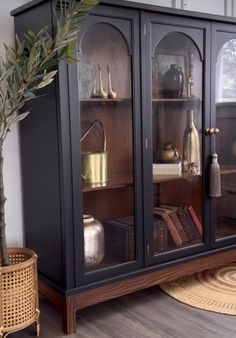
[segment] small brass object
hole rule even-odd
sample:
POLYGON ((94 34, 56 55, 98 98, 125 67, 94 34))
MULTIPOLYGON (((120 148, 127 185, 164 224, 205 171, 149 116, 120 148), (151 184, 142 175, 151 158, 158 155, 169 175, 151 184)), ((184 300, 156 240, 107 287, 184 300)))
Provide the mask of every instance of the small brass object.
POLYGON ((108 93, 104 90, 103 85, 102 73, 101 69, 101 65, 99 64, 98 65, 99 82, 99 86, 98 89, 96 93, 98 98, 102 98, 106 99, 108 97, 108 93))
POLYGON ((105 184, 108 180, 108 154, 106 150, 106 137, 103 125, 100 120, 95 120, 89 127, 81 138, 81 143, 96 124, 99 124, 102 130, 103 136, 103 151, 86 152, 82 152, 82 175, 84 182, 93 185, 101 184, 105 184))
POLYGON ((160 153, 158 157, 160 161, 168 163, 173 163, 181 159, 182 157, 179 149, 175 147, 170 143, 167 143, 165 146, 165 147, 160 153))
POLYGON ((111 78, 111 73, 109 65, 107 65, 108 79, 108 98, 114 99, 117 98, 117 94, 112 87, 111 78))
POLYGON ((205 131, 206 135, 212 136, 215 135, 219 134, 220 130, 217 128, 207 128, 205 131))
POLYGON ((92 93, 91 94, 91 98, 98 98, 98 96, 96 88, 96 80, 95 78, 93 85, 92 93))
POLYGON ((193 76, 194 60, 194 55, 195 54, 191 53, 189 55, 189 76, 187 82, 187 95, 190 100, 192 96, 193 87, 194 83, 193 82, 193 76))

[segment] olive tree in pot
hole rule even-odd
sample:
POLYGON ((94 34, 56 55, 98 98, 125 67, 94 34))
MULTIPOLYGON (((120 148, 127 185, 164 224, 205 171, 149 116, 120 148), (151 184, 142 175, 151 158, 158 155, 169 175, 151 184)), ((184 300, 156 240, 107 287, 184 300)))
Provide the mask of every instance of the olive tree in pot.
POLYGON ((7 248, 5 214, 5 203, 3 171, 3 145, 12 125, 22 120, 28 116, 29 112, 24 110, 25 104, 29 101, 37 98, 40 89, 49 85, 54 79, 57 73, 57 64, 62 61, 69 63, 78 61, 74 56, 77 39, 77 34, 81 22, 91 9, 97 4, 99 0, 83 0, 79 2, 75 0, 61 0, 61 10, 55 12, 57 27, 55 38, 49 35, 46 26, 38 32, 27 31, 23 41, 16 37, 16 48, 5 45, 6 54, 4 59, 0 59, 0 337, 6 336, 10 333, 21 329, 35 322, 37 323, 37 335, 39 335, 39 314, 37 280, 37 255, 29 249, 7 248))

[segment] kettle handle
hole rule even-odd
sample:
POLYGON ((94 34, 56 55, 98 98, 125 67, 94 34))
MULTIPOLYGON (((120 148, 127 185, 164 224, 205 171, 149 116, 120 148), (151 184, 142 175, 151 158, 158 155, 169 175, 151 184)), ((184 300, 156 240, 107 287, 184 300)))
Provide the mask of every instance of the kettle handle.
POLYGON ((103 151, 106 152, 106 136, 104 128, 102 122, 100 120, 96 119, 89 127, 85 132, 83 136, 81 138, 81 142, 82 142, 92 129, 97 122, 100 126, 102 131, 103 137, 103 151))

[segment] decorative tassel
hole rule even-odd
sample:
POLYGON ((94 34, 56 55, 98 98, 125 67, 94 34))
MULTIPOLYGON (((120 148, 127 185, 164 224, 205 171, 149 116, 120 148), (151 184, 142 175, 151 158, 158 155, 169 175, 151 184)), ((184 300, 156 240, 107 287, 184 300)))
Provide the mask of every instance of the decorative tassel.
POLYGON ((215 152, 212 156, 212 162, 210 166, 210 177, 209 196, 211 197, 221 197, 221 184, 220 167, 218 161, 218 156, 215 152))

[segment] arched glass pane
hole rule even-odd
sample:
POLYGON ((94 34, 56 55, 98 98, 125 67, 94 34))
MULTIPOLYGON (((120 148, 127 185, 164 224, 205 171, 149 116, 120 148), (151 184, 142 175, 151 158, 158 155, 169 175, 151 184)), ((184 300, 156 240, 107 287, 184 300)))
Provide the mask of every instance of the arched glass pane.
POLYGON ((236 39, 233 39, 226 42, 222 47, 218 55, 216 66, 216 127, 219 128, 220 132, 216 137, 216 152, 218 156, 221 168, 221 179, 222 197, 215 199, 216 211, 216 238, 221 238, 233 235, 236 235, 236 214, 235 210, 236 200, 236 127, 236 39))
POLYGON ((236 95, 236 39, 232 39, 225 43, 222 47, 220 51, 217 59, 216 68, 216 102, 231 101, 235 101, 236 95))
POLYGON ((152 103, 153 125, 153 188, 154 214, 153 218, 154 224, 154 245, 156 253, 188 246, 202 242, 203 224, 202 195, 202 63, 199 51, 192 39, 184 34, 176 32, 167 35, 156 46, 152 64, 152 103))
POLYGON ((78 66, 80 83, 79 90, 80 99, 82 164, 84 224, 84 237, 85 271, 89 272, 113 266, 135 260, 134 175, 133 170, 134 166, 133 124, 131 67, 132 62, 127 41, 121 32, 112 25, 105 23, 100 23, 92 26, 83 37, 80 45, 79 62, 78 66))

